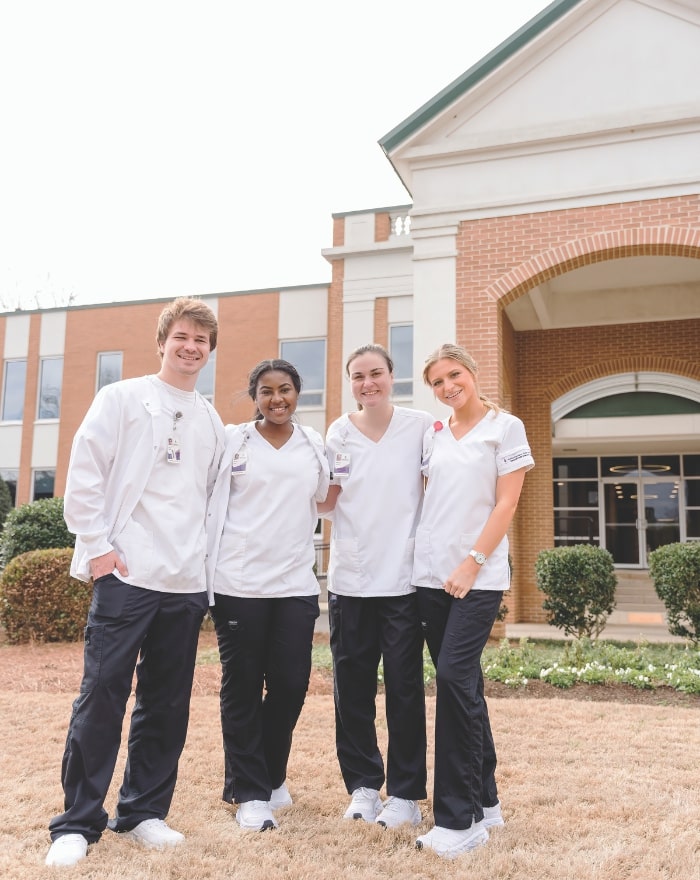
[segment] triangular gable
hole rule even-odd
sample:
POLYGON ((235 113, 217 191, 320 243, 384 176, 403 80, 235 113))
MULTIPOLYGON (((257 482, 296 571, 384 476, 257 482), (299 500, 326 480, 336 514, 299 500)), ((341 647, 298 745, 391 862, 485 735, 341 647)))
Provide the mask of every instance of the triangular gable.
POLYGON ((694 125, 700 117, 696 60, 700 51, 700 0, 561 0, 552 4, 381 140, 381 145, 410 192, 413 163, 458 153, 511 148, 543 141, 561 142, 571 137, 601 135, 617 130, 641 131, 660 126, 694 125))

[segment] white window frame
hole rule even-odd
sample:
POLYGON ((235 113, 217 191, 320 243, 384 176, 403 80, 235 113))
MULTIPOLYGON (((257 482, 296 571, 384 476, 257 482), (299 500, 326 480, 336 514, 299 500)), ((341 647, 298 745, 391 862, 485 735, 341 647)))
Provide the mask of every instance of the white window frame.
POLYGON ((413 324, 409 322, 398 322, 400 323, 390 324, 388 329, 389 343, 389 353, 394 363, 394 386, 393 397, 400 399, 412 399, 414 391, 413 366, 412 362, 413 358, 413 324), (409 371, 408 375, 403 375, 396 370, 396 360, 392 343, 392 331, 405 328, 411 328, 411 353, 409 371))
POLYGON ((60 356, 40 358, 38 383, 37 406, 37 421, 60 421, 62 388, 64 358, 60 356), (44 387, 44 368, 50 362, 60 362, 60 383, 58 387, 57 402, 57 411, 55 415, 42 415, 43 410, 42 403, 45 396, 44 387))
POLYGON ((313 410, 321 410, 325 409, 326 392, 327 339, 322 337, 301 338, 280 340, 279 350, 281 358, 293 364, 297 369, 302 379, 302 391, 299 397, 298 409, 313 410), (307 343, 322 343, 323 347, 322 362, 320 366, 320 373, 323 384, 322 388, 308 387, 303 370, 294 357, 284 352, 284 345, 296 345, 307 343), (311 395, 321 398, 317 401, 307 402, 311 395))
POLYGON ((4 361, 2 395, 2 410, 0 414, 3 422, 22 422, 24 417, 24 401, 26 394, 27 358, 17 358, 15 359, 8 359, 4 361), (6 418, 6 409, 8 385, 8 375, 11 365, 24 364, 24 374, 21 399, 21 410, 18 418, 14 418, 10 419, 6 418))
POLYGON ((105 386, 121 380, 123 376, 123 351, 105 351, 103 352, 98 352, 97 359, 96 382, 96 392, 105 386), (102 381, 103 365, 104 358, 119 356, 119 364, 118 377, 106 381, 102 381))

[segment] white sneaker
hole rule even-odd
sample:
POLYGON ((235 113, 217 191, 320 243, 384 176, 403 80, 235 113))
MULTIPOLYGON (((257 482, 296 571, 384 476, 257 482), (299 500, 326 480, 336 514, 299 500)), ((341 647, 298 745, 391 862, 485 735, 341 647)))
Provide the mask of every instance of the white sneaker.
POLYGON ((236 815, 236 821, 242 829, 258 831, 259 832, 279 827, 273 815, 268 802, 260 800, 253 800, 240 803, 236 815))
POLYGON ((415 846, 419 849, 431 849, 440 856, 450 859, 457 857, 461 853, 472 850, 488 841, 488 832, 482 822, 474 823, 468 829, 460 830, 453 830, 438 826, 434 826, 428 833, 417 838, 415 846))
POLYGON ((124 837, 129 837, 137 841, 147 848, 152 849, 161 849, 179 845, 185 840, 184 835, 172 829, 162 819, 152 818, 143 821, 132 829, 124 833, 124 837))
POLYGON ((484 816, 483 823, 484 827, 489 828, 505 825, 501 810, 500 802, 497 802, 495 806, 491 807, 484 807, 483 810, 484 816))
POLYGON ((293 801, 285 782, 283 782, 282 785, 272 791, 269 803, 270 809, 274 811, 285 808, 292 805, 293 801))
POLYGON ((344 814, 343 818, 348 819, 362 819, 367 822, 374 822, 382 810, 383 805, 380 799, 378 790, 362 787, 353 791, 350 805, 344 814))
POLYGON ((45 864, 49 866, 73 866, 87 856, 88 843, 87 839, 81 834, 67 834, 59 837, 53 841, 45 860, 45 864))
POLYGON ((383 809, 377 817, 375 821, 386 828, 394 828, 404 824, 409 823, 414 826, 418 825, 423 820, 419 809, 415 801, 391 796, 385 803, 383 809))

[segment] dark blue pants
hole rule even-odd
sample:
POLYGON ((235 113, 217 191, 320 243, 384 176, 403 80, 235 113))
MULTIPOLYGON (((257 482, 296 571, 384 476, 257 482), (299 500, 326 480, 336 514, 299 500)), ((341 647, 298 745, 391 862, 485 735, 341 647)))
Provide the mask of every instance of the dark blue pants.
POLYGON ((459 831, 468 828, 473 820, 482 821, 484 806, 493 806, 499 801, 495 779, 496 755, 484 693, 481 656, 494 624, 502 599, 503 592, 473 589, 462 599, 455 599, 443 590, 419 587, 417 591, 419 610, 427 645, 436 670, 437 695, 436 700, 434 790, 433 805, 435 825, 459 831))
POLYGON ((334 666, 334 689, 336 724, 336 750, 344 782, 349 793, 361 786, 380 790, 385 781, 384 765, 377 741, 375 724, 378 668, 381 658, 383 665, 388 742, 386 774, 386 791, 391 796, 415 800, 426 798, 426 732, 422 648, 423 641, 415 594, 393 597, 358 598, 329 593, 330 642, 334 666))
POLYGON ((310 678, 313 635, 319 612, 318 596, 275 598, 244 598, 216 594, 212 615, 215 621, 222 671, 220 699, 225 765, 223 799, 227 803, 269 799, 272 790, 280 786, 286 777, 294 729, 304 704, 310 678))
POLYGON ((128 831, 147 818, 165 818, 169 810, 176 782, 178 761, 186 738, 192 684, 200 627, 208 606, 207 593, 177 594, 160 592, 127 585, 111 574, 96 580, 85 633, 84 672, 79 695, 74 702, 62 764, 65 812, 52 820, 49 826, 52 840, 69 833, 83 834, 91 844, 99 839, 108 822, 103 804, 113 775, 121 739, 122 725, 136 667, 137 684, 128 742, 128 758, 114 819, 109 824, 113 831, 128 831))

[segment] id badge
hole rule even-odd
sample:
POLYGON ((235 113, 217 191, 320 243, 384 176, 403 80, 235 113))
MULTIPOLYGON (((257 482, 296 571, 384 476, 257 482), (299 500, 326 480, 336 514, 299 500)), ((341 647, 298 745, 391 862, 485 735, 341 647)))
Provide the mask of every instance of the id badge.
POLYGON ((335 455, 333 474, 334 478, 348 476, 350 471, 350 453, 337 452, 335 455))
POLYGON ((166 458, 167 462, 171 464, 181 464, 181 452, 179 443, 177 438, 169 438, 167 443, 166 458))
POLYGON ((245 474, 247 469, 247 452, 243 450, 235 454, 232 465, 231 472, 232 475, 238 475, 245 474))

